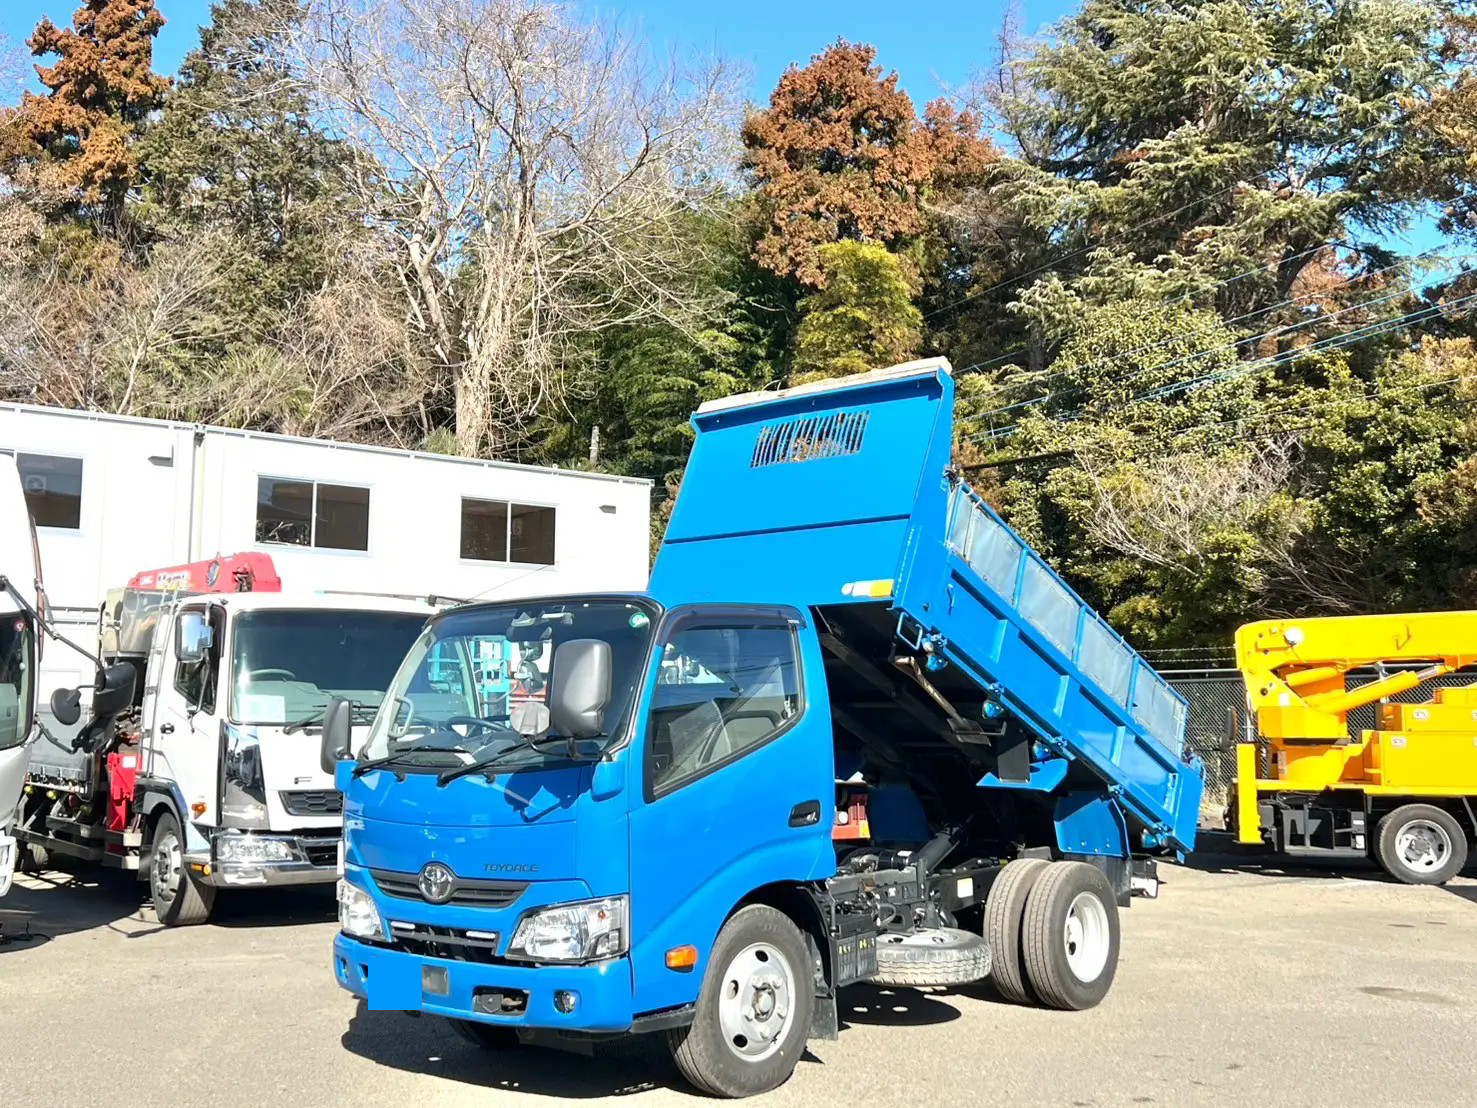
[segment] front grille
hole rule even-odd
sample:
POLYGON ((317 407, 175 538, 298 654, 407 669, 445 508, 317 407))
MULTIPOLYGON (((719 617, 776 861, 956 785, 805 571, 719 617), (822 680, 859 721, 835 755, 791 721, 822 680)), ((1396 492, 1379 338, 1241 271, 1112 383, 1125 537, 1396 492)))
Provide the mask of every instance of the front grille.
POLYGON ((341 814, 343 809, 343 799, 341 794, 335 790, 300 790, 298 791, 280 791, 279 795, 282 805, 289 815, 301 817, 306 816, 333 815, 341 814))
MULTIPOLYGON (((527 887, 528 882, 522 882, 466 878, 458 876, 454 878, 451 896, 441 903, 463 906, 502 908, 513 904, 527 887)), ((372 869, 370 873, 377 886, 388 896, 425 902, 425 898, 419 887, 419 874, 372 869)))
POLYGON ((336 867, 338 858, 338 840, 306 840, 301 844, 308 862, 315 866, 322 867, 336 867))
POLYGON ((392 940, 390 944, 395 950, 420 956, 467 962, 490 963, 497 962, 498 933, 391 921, 390 926, 392 940))

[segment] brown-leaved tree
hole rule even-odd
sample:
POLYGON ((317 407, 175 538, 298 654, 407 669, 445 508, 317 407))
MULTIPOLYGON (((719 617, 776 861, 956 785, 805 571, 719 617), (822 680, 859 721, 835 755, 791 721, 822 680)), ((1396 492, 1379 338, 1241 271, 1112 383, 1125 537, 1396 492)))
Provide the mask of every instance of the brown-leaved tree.
POLYGON ((170 83, 151 71, 153 40, 165 21, 152 0, 85 0, 73 16, 71 29, 60 29, 44 17, 27 43, 34 56, 58 55, 55 65, 36 65, 37 76, 49 92, 41 97, 26 91, 19 106, 0 120, 0 159, 9 176, 25 179, 27 169, 35 169, 34 183, 45 190, 58 192, 75 204, 101 205, 105 213, 116 218, 136 174, 136 161, 131 146, 152 111, 160 107, 170 83))
POLYGON ((931 188, 953 186, 995 157, 992 146, 979 136, 980 121, 970 113, 957 114, 941 101, 929 104, 921 122, 908 95, 898 88, 897 73, 884 76, 873 47, 841 40, 814 57, 806 67, 791 67, 781 78, 767 109, 751 113, 743 124, 744 164, 752 178, 764 224, 754 255, 767 269, 815 287, 825 280, 817 249, 826 244, 848 240, 877 243, 896 253, 905 250, 927 225, 925 203, 931 188))

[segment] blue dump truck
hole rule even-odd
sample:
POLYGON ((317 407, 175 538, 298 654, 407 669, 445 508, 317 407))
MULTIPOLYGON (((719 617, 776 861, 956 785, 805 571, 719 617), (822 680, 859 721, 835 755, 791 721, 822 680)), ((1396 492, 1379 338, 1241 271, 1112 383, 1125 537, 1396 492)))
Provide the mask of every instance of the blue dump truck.
POLYGON ((1004 998, 1064 1009, 1090 1008, 1109 991, 1119 952, 1119 911, 1134 893, 1158 891, 1153 856, 1192 849, 1203 782, 1198 765, 1182 751, 1186 703, 998 517, 951 469, 953 380, 940 358, 831 382, 712 401, 696 413, 693 454, 646 594, 561 596, 464 606, 434 617, 400 669, 363 749, 347 750, 349 704, 335 701, 325 719, 322 754, 345 798, 335 975, 372 1009, 411 1009, 447 1018, 457 1034, 488 1049, 537 1042, 576 1048, 633 1032, 664 1034, 682 1073, 704 1092, 733 1098, 768 1091, 789 1077, 808 1040, 839 1033, 838 991, 851 984, 953 985, 990 976, 1004 998), (542 696, 485 703, 474 662, 491 654, 539 659, 542 696))

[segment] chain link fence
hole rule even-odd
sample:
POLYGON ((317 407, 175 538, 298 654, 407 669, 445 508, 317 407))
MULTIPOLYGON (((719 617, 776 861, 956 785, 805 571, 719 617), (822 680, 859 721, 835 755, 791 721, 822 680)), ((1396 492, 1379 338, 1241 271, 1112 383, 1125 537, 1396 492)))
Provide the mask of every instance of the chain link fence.
MULTIPOLYGON (((1224 804, 1235 776, 1235 759, 1232 712, 1244 727, 1247 713, 1245 687, 1240 672, 1233 668, 1160 670, 1167 681, 1188 700, 1186 746, 1200 758, 1205 768, 1205 800, 1210 807, 1224 804)), ((1468 685, 1477 682, 1477 672, 1466 671, 1433 678, 1388 700, 1405 704, 1429 701, 1435 688, 1468 685)), ((1381 669, 1353 670, 1347 675, 1346 686, 1351 689, 1405 669, 1418 669, 1422 666, 1391 666, 1381 669)), ((1351 737, 1376 726, 1376 705, 1368 705, 1351 712, 1348 720, 1351 737)))

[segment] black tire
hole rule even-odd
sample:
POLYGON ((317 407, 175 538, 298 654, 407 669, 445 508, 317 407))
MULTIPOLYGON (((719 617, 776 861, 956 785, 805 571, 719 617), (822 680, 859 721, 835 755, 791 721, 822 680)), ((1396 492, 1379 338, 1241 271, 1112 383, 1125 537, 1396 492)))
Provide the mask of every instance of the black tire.
POLYGON ((520 1044, 516 1029, 508 1026, 501 1026, 478 1021, 449 1018, 453 1032, 464 1041, 481 1049, 497 1051, 503 1051, 515 1048, 520 1044))
POLYGON ((1095 867, 1082 862, 1056 862, 1049 865, 1030 891, 1022 924, 1023 960, 1033 991, 1045 1007, 1080 1011, 1097 1005, 1109 991, 1116 972, 1120 938, 1117 898, 1105 875, 1095 867), (1075 932, 1069 929, 1069 916, 1075 917, 1075 932), (1093 960, 1093 951, 1100 952, 1101 964, 1093 960))
POLYGON ((1443 809, 1428 804, 1412 804, 1399 807, 1380 822, 1376 858, 1380 865, 1395 879, 1404 883, 1420 885, 1442 885, 1462 871, 1468 856, 1468 837, 1454 817, 1443 809))
POLYGON ((215 898, 216 888, 199 883, 182 862, 183 841, 178 822, 172 813, 166 813, 159 818, 154 830, 149 861, 149 883, 154 908, 159 921, 166 926, 186 926, 202 924, 209 919, 215 898))
MULTIPOLYGON (((802 1055, 809 1032, 814 1003, 814 969, 806 940, 794 923, 780 911, 762 904, 742 908, 722 928, 714 945, 691 1025, 669 1032, 669 1047, 679 1070, 697 1089, 718 1097, 737 1098, 755 1095, 777 1088, 789 1078, 802 1055), (775 955, 784 963, 758 973, 763 976, 788 974, 788 1016, 771 1044, 757 1044, 742 1034, 731 1038, 724 1028, 722 1010, 739 1011, 746 998, 754 997, 749 1011, 757 1011, 765 992, 753 987, 759 978, 750 974, 742 981, 730 975, 746 966, 769 967, 775 955), (743 1053, 752 1047, 765 1053, 749 1056, 743 1053), (751 953, 758 947, 762 956, 751 953)), ((745 1025, 764 1029, 781 999, 772 986, 766 995, 773 1009, 745 1025)))
POLYGON ((984 932, 992 957, 991 979, 1003 999, 1015 1003, 1030 1003, 1033 999, 1022 961, 1021 927, 1029 892, 1050 863, 1042 859, 1028 858, 1010 861, 996 877, 990 889, 986 904, 984 932))
POLYGON ((878 971, 869 981, 874 984, 909 987, 940 986, 965 984, 980 980, 990 974, 991 952, 987 941, 980 935, 954 928, 935 928, 906 933, 888 933, 881 936, 877 943, 878 971))

